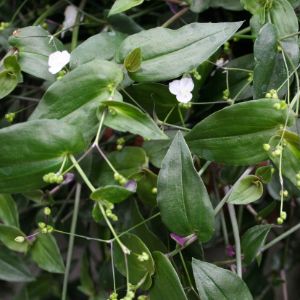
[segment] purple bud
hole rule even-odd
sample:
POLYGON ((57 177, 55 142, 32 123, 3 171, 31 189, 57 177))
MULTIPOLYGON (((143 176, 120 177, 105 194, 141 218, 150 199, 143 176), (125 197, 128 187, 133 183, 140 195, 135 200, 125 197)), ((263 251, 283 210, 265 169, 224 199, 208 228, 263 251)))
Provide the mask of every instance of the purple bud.
POLYGON ((62 184, 65 185, 66 185, 73 181, 75 177, 76 176, 72 173, 66 173, 64 176, 64 180, 62 184))
POLYGON ((232 257, 236 256, 235 255, 235 251, 234 246, 230 245, 226 246, 226 252, 227 256, 232 257))
POLYGON ((128 190, 134 193, 135 193, 137 188, 137 184, 135 180, 128 180, 124 187, 128 190))
POLYGON ((171 233, 170 236, 172 239, 176 241, 176 244, 177 242, 180 246, 184 246, 187 241, 188 239, 189 241, 190 236, 184 237, 178 235, 174 233, 171 233))

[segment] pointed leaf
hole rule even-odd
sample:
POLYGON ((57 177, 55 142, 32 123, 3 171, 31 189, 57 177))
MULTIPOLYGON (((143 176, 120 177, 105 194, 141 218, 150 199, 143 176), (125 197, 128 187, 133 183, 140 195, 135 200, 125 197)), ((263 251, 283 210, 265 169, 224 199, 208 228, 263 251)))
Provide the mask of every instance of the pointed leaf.
POLYGON ((37 77, 42 78, 46 80, 54 80, 55 76, 48 71, 48 58, 50 54, 58 50, 63 50, 63 45, 59 40, 55 38, 48 32, 39 26, 30 26, 15 30, 9 40, 10 45, 18 50, 18 61, 21 67, 22 71, 37 77))
POLYGON ((158 178, 158 188, 157 201, 161 214, 162 220, 169 229, 171 231, 183 236, 196 233, 201 241, 207 241, 212 237, 214 230, 214 212, 206 189, 202 181, 194 167, 192 157, 188 147, 185 142, 181 132, 178 132, 173 141, 162 163, 158 178))
POLYGON ((115 0, 115 1, 110 11, 108 16, 109 16, 123 12, 128 10, 131 8, 141 4, 145 1, 143 0, 115 0))
POLYGON ((127 71, 130 72, 135 72, 139 70, 141 66, 142 60, 142 56, 141 49, 139 48, 135 48, 137 49, 132 50, 126 57, 124 61, 124 65, 127 71))
POLYGON ((160 252, 154 252, 153 256, 156 268, 155 273, 153 279, 153 284, 149 292, 151 300, 162 300, 160 299, 169 300, 187 300, 184 290, 177 274, 174 268, 169 260, 165 255, 160 252))
POLYGON ((292 124, 294 120, 292 114, 288 116, 288 109, 278 110, 274 106, 279 100, 265 99, 260 99, 236 104, 218 111, 212 114, 197 124, 185 137, 188 144, 192 152, 208 160, 220 162, 232 165, 247 165, 261 162, 267 158, 267 153, 263 148, 263 144, 268 142, 271 137, 283 126, 288 118, 288 126, 292 124))
POLYGON ((231 37, 242 24, 242 22, 229 23, 195 23, 189 24, 177 30, 173 30, 159 27, 141 32, 130 36, 125 39, 121 45, 116 55, 117 62, 122 63, 128 54, 135 48, 141 48, 143 60, 139 70, 130 74, 131 78, 136 81, 142 82, 149 81, 161 81, 175 78, 197 67, 211 56, 223 44, 231 37))
POLYGON ((38 265, 42 269, 52 273, 64 273, 65 267, 58 247, 55 238, 50 234, 44 234, 40 233, 38 237, 30 251, 32 258, 38 265))
POLYGON ((262 196, 263 192, 263 186, 260 180, 257 176, 253 175, 248 175, 242 179, 237 182, 234 186, 232 192, 231 192, 227 201, 228 203, 233 204, 245 205, 253 202, 257 200, 262 196))
POLYGON ((157 139, 169 139, 158 127, 149 115, 143 112, 134 106, 130 104, 116 101, 103 101, 101 104, 101 112, 107 107, 109 112, 105 118, 104 123, 107 126, 119 131, 126 132, 126 131, 143 136, 145 138, 154 140, 157 139))
POLYGON ((27 267, 23 259, 9 251, 5 250, 1 248, 0 255, 0 279, 5 281, 12 282, 30 282, 34 280, 32 273, 27 267))
POLYGON ((241 240, 241 243, 242 251, 244 255, 244 260, 243 260, 246 264, 250 264, 255 258, 264 244, 267 236, 269 232, 272 227, 272 225, 256 225, 247 230, 244 234, 241 240))
POLYGON ((201 300, 216 300, 214 299, 223 300, 252 300, 253 298, 250 293, 245 283, 237 275, 232 272, 216 266, 212 264, 197 260, 193 258, 192 264, 193 272, 196 284, 201 300))
POLYGON ((14 251, 21 252, 27 252, 29 245, 25 235, 21 230, 16 227, 8 225, 0 224, 0 241, 8 248, 14 251), (20 243, 15 241, 16 236, 17 237, 20 236, 24 237, 24 242, 20 243))
POLYGON ((13 198, 8 194, 0 194, 0 219, 4 224, 14 226, 18 228, 19 226, 19 219, 17 207, 15 202, 13 198))
POLYGON ((105 200, 110 202, 113 203, 119 203, 125 200, 130 196, 134 193, 133 192, 121 186, 115 185, 111 185, 107 186, 101 187, 95 190, 90 196, 91 199, 97 201, 105 200))

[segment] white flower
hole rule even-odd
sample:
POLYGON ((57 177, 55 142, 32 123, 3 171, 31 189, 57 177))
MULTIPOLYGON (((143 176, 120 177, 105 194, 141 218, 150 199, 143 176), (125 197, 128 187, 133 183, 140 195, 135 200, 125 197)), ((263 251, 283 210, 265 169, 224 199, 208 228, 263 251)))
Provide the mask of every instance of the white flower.
POLYGON ((180 102, 182 103, 186 103, 190 101, 192 98, 192 93, 191 93, 194 87, 193 79, 186 77, 179 80, 175 80, 169 83, 169 90, 172 94, 176 95, 176 99, 180 102))
POLYGON ((64 13, 65 17, 63 24, 61 36, 63 37, 65 32, 68 30, 72 31, 73 28, 71 28, 75 25, 78 12, 77 7, 73 5, 68 5, 66 8, 64 13))
POLYGON ((68 51, 64 50, 65 51, 57 51, 50 54, 48 60, 49 72, 53 74, 55 74, 62 70, 64 66, 68 64, 70 60, 70 54, 68 51))

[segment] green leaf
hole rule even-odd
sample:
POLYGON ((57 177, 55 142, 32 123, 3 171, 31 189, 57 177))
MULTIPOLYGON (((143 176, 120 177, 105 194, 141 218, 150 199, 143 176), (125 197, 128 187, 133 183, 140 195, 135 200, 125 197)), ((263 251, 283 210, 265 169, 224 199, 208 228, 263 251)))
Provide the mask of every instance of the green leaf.
POLYGON ((218 111, 212 114, 197 124, 185 137, 188 144, 192 152, 207 160, 225 163, 231 165, 248 165, 257 163, 267 159, 267 153, 263 148, 263 144, 268 142, 271 137, 285 124, 287 117, 289 125, 293 123, 294 119, 293 115, 288 115, 288 109, 278 110, 273 106, 280 101, 269 99, 260 99, 236 104, 218 111))
MULTIPOLYGON (((146 281, 147 277, 154 275, 154 262, 151 253, 141 239, 135 235, 128 233, 121 237, 122 243, 131 251, 129 255, 127 255, 128 266, 129 276, 130 283, 135 285, 141 282, 139 281, 146 280, 145 285, 141 288, 148 289, 151 284, 151 279, 146 281), (140 261, 137 256, 140 255, 144 252, 149 256, 149 260, 140 261)), ((115 242, 114 249, 114 261, 115 265, 118 270, 122 275, 126 276, 126 267, 125 262, 124 255, 119 245, 115 242)))
POLYGON ((83 151, 86 146, 82 137, 73 126, 68 125, 61 121, 57 120, 36 120, 10 126, 0 130, 0 142, 1 146, 0 167, 0 193, 11 193, 24 192, 39 188, 45 185, 42 178, 46 173, 53 172, 58 172, 65 156, 70 153, 74 154, 83 151))
MULTIPOLYGON (((140 172, 147 163, 146 153, 142 148, 138 147, 125 147, 120 151, 115 151, 107 154, 107 157, 112 164, 118 171, 119 173, 127 178, 131 178, 135 174, 140 172)), ((94 162, 92 168, 92 174, 91 179, 95 186, 115 185, 116 181, 114 179, 114 173, 105 161, 101 159, 100 163, 94 162)))
POLYGON ((254 175, 248 175, 237 182, 233 187, 233 189, 229 196, 227 202, 231 204, 245 205, 253 202, 257 200, 262 196, 263 192, 263 185, 258 177, 254 175))
POLYGON ((195 280, 199 295, 202 300, 212 300, 216 299, 221 300, 252 300, 253 298, 250 293, 247 286, 242 279, 232 272, 216 266, 212 264, 198 260, 193 258, 192 264, 193 272, 195 280))
POLYGON ((113 203, 119 203, 125 200, 130 196, 134 193, 133 192, 121 186, 115 185, 111 185, 107 186, 101 187, 89 195, 92 200, 99 201, 105 200, 110 202, 113 203))
MULTIPOLYGON (((297 176, 297 174, 300 174, 300 137, 292 132, 287 131, 284 135, 284 141, 283 139, 284 144, 282 154, 282 162, 281 164, 282 174, 287 178, 300 190, 300 178, 299 180, 300 175, 297 176)), ((281 136, 276 136, 271 139, 269 143, 271 147, 269 152, 268 150, 269 157, 273 162, 279 170, 280 162, 280 156, 275 156, 271 153, 276 149, 276 146, 280 144, 281 136)))
POLYGON ((210 7, 220 7, 226 9, 226 10, 239 11, 243 10, 243 8, 240 0, 210 0, 210 7))
POLYGON ((6 225, 10 225, 19 228, 19 217, 17 207, 15 202, 11 195, 7 194, 0 194, 0 220, 6 225))
POLYGON ((145 1, 143 0, 115 0, 115 1, 112 7, 109 12, 108 16, 109 16, 123 12, 128 10, 143 3, 145 1))
POLYGON ((139 70, 141 66, 142 60, 142 55, 140 47, 135 49, 133 49, 126 57, 124 61, 124 65, 127 71, 130 72, 135 72, 139 70))
POLYGON ((50 54, 58 50, 63 50, 63 46, 61 42, 57 39, 51 36, 51 34, 39 26, 30 26, 18 29, 17 29, 9 39, 9 44, 18 50, 18 61, 21 67, 22 71, 37 77, 47 80, 54 80, 55 76, 48 71, 48 58, 50 54))
MULTIPOLYGON (((274 74, 275 66, 277 59, 277 45, 278 47, 276 29, 274 25, 267 23, 262 27, 256 40, 254 46, 255 68, 254 67, 253 79, 254 99, 264 97, 266 93, 270 90, 279 86, 281 82, 276 82, 273 85, 271 81, 274 74)), ((286 78, 285 74, 283 79, 286 78)))
POLYGON ((243 5, 245 10, 247 10, 253 14, 255 15, 259 15, 264 11, 265 7, 266 4, 268 0, 256 1, 258 0, 241 0, 241 4, 243 5))
POLYGON ((9 251, 2 249, 1 248, 0 255, 0 279, 5 281, 12 282, 29 282, 34 280, 35 279, 32 275, 32 273, 27 267, 24 261, 24 259, 16 255, 9 251))
POLYGON ((178 132, 173 141, 162 163, 158 178, 158 188, 157 201, 161 214, 162 220, 171 231, 184 236, 194 233, 196 233, 201 241, 208 241, 212 236, 214 232, 214 212, 206 189, 202 181, 194 167, 192 157, 188 147, 185 142, 181 132, 178 132))
POLYGON ((154 260, 156 269, 155 268, 155 273, 153 279, 153 284, 149 292, 151 300, 162 300, 160 299, 169 300, 187 300, 184 290, 177 274, 169 259, 161 252, 154 252, 153 255, 154 260))
MULTIPOLYGON (((51 85, 48 89, 37 107, 29 119, 64 119, 66 122, 75 126, 82 132, 87 140, 94 135, 99 121, 96 119, 96 112, 101 101, 110 99, 112 89, 116 88, 123 78, 122 72, 116 64, 111 62, 100 60, 95 60, 88 63, 81 65, 69 73, 60 80, 51 85)), ((116 91, 115 99, 117 100, 119 95, 116 91)))
POLYGON ((241 243, 242 251, 244 255, 244 260, 245 264, 250 264, 255 258, 264 244, 267 236, 269 232, 272 227, 272 225, 256 225, 247 230, 244 234, 241 240, 241 243))
POLYGON ((213 53, 235 33, 237 29, 241 26, 242 22, 230 23, 195 23, 189 24, 177 30, 173 30, 159 27, 141 32, 130 36, 125 39, 121 45, 116 55, 117 62, 122 63, 128 54, 135 48, 141 48, 143 61, 139 70, 130 74, 131 78, 136 81, 142 82, 149 81, 160 81, 172 79, 181 75, 185 72, 190 71, 195 68, 210 57, 213 53))
POLYGON ((89 38, 72 51, 71 55, 70 64, 72 69, 81 65, 87 63, 96 59, 110 60, 114 57, 115 51, 120 45, 126 36, 126 35, 117 32, 111 31, 113 32, 102 32, 93 36, 89 38))
POLYGON ((274 173, 274 168, 270 165, 266 166, 264 166, 257 168, 255 174, 262 182, 266 184, 267 183, 271 181, 273 173, 274 173))
POLYGON ((155 174, 151 171, 145 168, 142 172, 142 176, 138 182, 137 185, 137 194, 140 200, 146 204, 153 206, 156 206, 157 203, 156 198, 156 193, 153 192, 153 189, 157 187, 157 175, 155 174))
POLYGON ((90 273, 90 269, 89 260, 87 255, 84 255, 81 261, 80 276, 80 286, 77 288, 86 295, 88 296, 92 296, 96 293, 93 281, 90 273))
POLYGON ((0 224, 0 241, 8 248, 14 251, 21 252, 27 252, 29 245, 29 244, 24 233, 19 229, 18 228, 13 226, 0 224), (16 236, 17 237, 20 236, 24 237, 24 242, 20 243, 15 241, 16 236))
POLYGON ((1 99, 8 95, 14 90, 18 83, 18 79, 16 75, 10 71, 9 70, 5 70, 1 72, 0 73, 0 99, 1 99))
POLYGON ((151 115, 156 114, 159 120, 164 120, 167 116, 169 112, 173 109, 173 111, 168 117, 167 122, 171 123, 175 122, 180 121, 180 117, 178 111, 178 109, 174 109, 178 104, 175 95, 171 94, 167 85, 165 85, 158 83, 141 83, 132 85, 126 88, 126 92, 132 97, 126 97, 126 93, 124 96, 125 101, 129 102, 133 104, 132 98, 145 110, 151 115))
POLYGON ((38 236, 30 252, 33 260, 37 263, 40 268, 49 272, 54 273, 64 273, 65 269, 63 261, 58 247, 55 238, 50 234, 42 234, 41 232, 38 236))
POLYGON ((141 31, 144 29, 139 24, 134 21, 134 19, 126 15, 121 13, 122 14, 113 15, 109 17, 108 16, 108 21, 111 26, 117 31, 127 34, 133 34, 141 31))
POLYGON ((110 101, 102 101, 100 111, 102 112, 106 108, 108 108, 108 113, 103 121, 105 125, 119 131, 125 132, 127 131, 144 137, 151 140, 162 139, 169 139, 159 128, 149 115, 141 111, 141 110, 130 104, 116 101, 110 101))

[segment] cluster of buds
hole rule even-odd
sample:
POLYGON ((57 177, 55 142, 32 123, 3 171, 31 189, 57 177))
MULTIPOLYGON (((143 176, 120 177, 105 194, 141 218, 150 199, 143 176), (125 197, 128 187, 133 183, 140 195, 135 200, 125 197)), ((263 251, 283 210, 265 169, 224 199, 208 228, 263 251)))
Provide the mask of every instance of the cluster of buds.
POLYGON ((129 283, 127 292, 125 296, 126 297, 121 298, 120 300, 130 300, 134 299, 135 295, 135 287, 133 285, 129 283))
POLYGON ((142 252, 142 254, 138 255, 137 259, 141 262, 148 261, 149 260, 149 256, 146 252, 142 252))
POLYGON ((284 191, 280 191, 280 196, 286 198, 287 198, 289 194, 287 190, 282 190, 284 191))
POLYGON ((114 209, 114 204, 108 201, 104 200, 102 202, 106 209, 105 208, 105 213, 107 217, 111 219, 113 221, 118 221, 118 216, 111 211, 114 209))
POLYGON ((272 89, 268 92, 267 92, 265 96, 266 98, 279 99, 277 91, 278 90, 272 89))
POLYGON ((225 89, 223 92, 223 100, 229 100, 229 98, 230 94, 229 89, 225 89))
MULTIPOLYGON (((280 157, 278 156, 282 155, 283 147, 281 145, 277 145, 273 151, 271 153, 272 156, 275 157, 280 157)), ((271 145, 269 144, 263 144, 263 149, 266 151, 270 151, 271 149, 271 145)))
POLYGON ((113 292, 109 297, 109 299, 107 300, 118 300, 118 294, 115 292, 113 292))
POLYGON ((285 211, 281 211, 280 213, 280 217, 277 218, 277 224, 281 225, 282 224, 283 224, 287 217, 287 213, 285 211))
POLYGON ((179 106, 180 107, 186 109, 188 109, 192 107, 192 103, 188 102, 189 103, 181 103, 180 101, 179 106))
POLYGON ((64 70, 62 70, 58 72, 57 76, 57 80, 60 80, 66 75, 66 71, 64 70))
POLYGON ((51 172, 49 173, 44 175, 43 177, 43 181, 47 183, 55 183, 59 184, 63 182, 64 178, 62 177, 64 176, 58 173, 51 172))
POLYGON ((12 123, 14 121, 16 114, 17 113, 7 113, 6 115, 5 113, 5 118, 7 122, 12 123))
POLYGON ((39 228, 41 233, 45 233, 44 234, 53 232, 54 229, 53 226, 45 224, 44 222, 39 222, 38 225, 39 228))
POLYGON ((285 101, 281 101, 278 103, 276 103, 272 106, 277 110, 285 110, 287 107, 287 105, 285 101))
POLYGON ((223 48, 225 53, 229 53, 230 51, 230 44, 227 40, 227 42, 225 42, 223 47, 225 48, 223 48))
POLYGON ((248 75, 247 81, 250 83, 253 81, 253 72, 249 72, 248 75))
POLYGON ((116 142, 117 145, 116 148, 118 151, 122 150, 125 143, 126 142, 124 138, 122 137, 123 138, 118 138, 116 142))
POLYGON ((196 80, 200 81, 202 77, 199 73, 196 68, 192 70, 191 73, 196 80))
POLYGON ((114 178, 120 185, 124 185, 126 184, 128 180, 123 176, 119 173, 117 172, 115 173, 114 174, 114 178))

